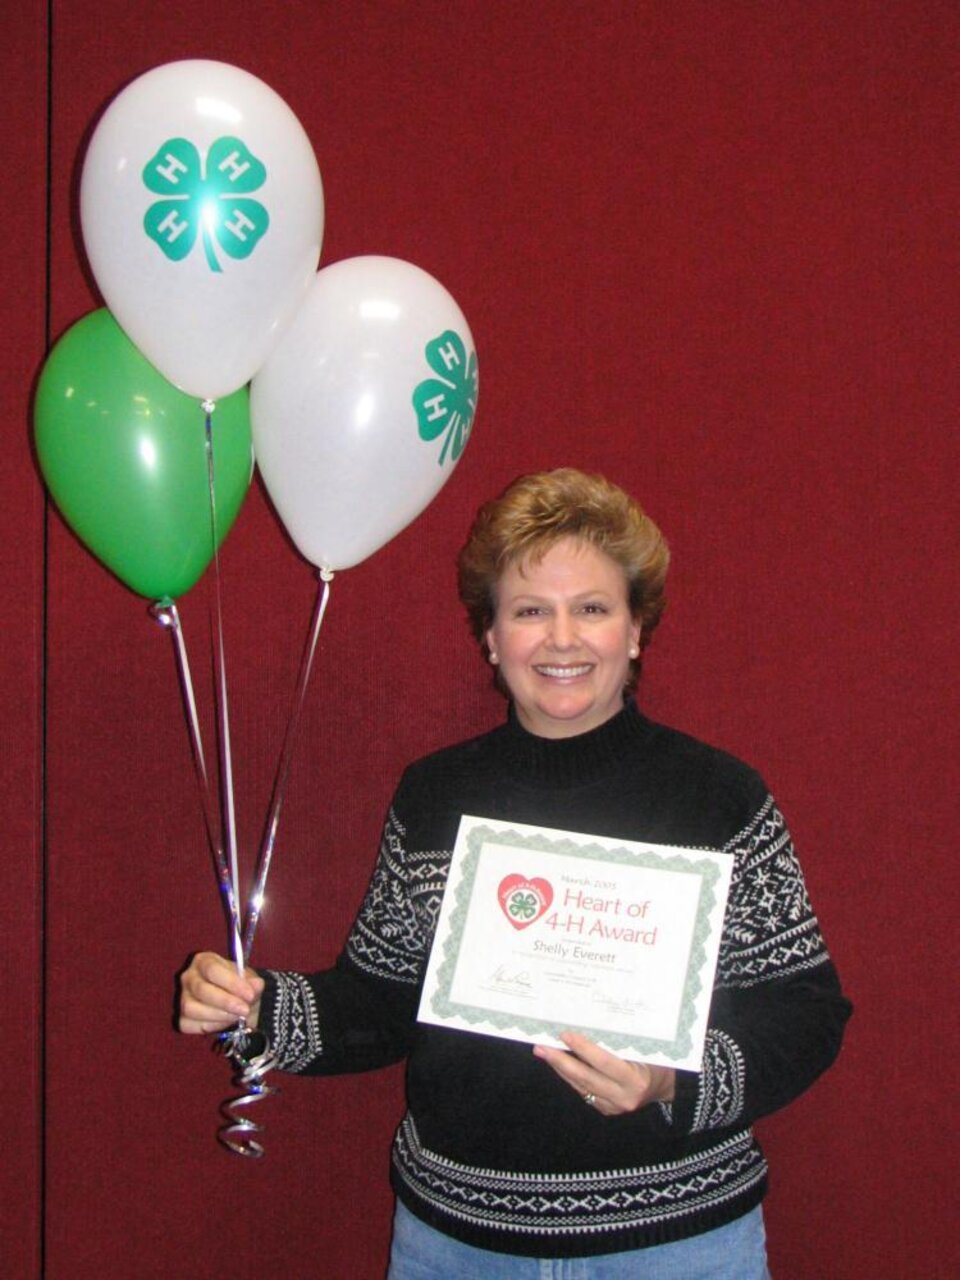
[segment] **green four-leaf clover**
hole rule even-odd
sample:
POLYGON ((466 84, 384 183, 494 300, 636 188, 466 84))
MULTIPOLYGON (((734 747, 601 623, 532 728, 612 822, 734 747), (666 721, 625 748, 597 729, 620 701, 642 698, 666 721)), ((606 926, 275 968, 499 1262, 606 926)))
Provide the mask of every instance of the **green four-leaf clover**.
POLYGON ((510 914, 519 918, 530 919, 536 914, 538 903, 534 895, 530 893, 516 893, 511 897, 509 908, 510 914))
POLYGON ((150 206, 144 217, 145 232, 171 261, 181 262, 191 251, 199 233, 208 265, 213 272, 222 272, 215 245, 234 260, 248 257, 269 227, 269 214, 260 202, 244 197, 261 187, 266 179, 266 168, 237 137, 222 137, 213 142, 207 154, 205 166, 195 145, 185 138, 168 139, 144 167, 142 178, 148 190, 164 197, 150 206))
POLYGON ((443 466, 449 452, 452 463, 459 458, 467 442, 476 410, 478 388, 477 361, 475 353, 471 352, 468 359, 464 343, 456 332, 448 330, 426 344, 425 353, 427 361, 438 377, 425 379, 414 390, 413 403, 418 419, 420 439, 431 442, 443 433, 445 437, 437 464, 443 466))

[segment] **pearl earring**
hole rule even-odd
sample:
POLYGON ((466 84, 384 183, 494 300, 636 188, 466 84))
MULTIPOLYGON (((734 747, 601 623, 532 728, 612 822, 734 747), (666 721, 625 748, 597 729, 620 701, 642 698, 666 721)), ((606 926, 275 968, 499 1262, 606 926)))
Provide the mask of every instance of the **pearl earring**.
POLYGON ((489 655, 489 662, 493 665, 497 665, 499 661, 499 657, 496 653, 491 651, 489 655))

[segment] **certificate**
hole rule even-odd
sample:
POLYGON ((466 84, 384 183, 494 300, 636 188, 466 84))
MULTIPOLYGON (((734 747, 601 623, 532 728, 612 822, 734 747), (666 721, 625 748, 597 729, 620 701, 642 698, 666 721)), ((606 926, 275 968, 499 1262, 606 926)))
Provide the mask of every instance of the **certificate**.
POLYGON ((466 815, 462 816, 426 974, 418 1017, 422 1022, 511 1039, 563 1047, 557 1036, 566 1029, 580 1032, 623 1058, 689 1070, 700 1068, 721 931, 733 859, 713 851, 621 840, 466 815))

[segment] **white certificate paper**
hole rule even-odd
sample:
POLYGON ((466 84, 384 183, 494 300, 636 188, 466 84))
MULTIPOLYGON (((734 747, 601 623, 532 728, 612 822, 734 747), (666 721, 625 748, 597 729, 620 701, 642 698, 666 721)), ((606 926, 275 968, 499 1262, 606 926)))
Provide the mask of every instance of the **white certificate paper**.
POLYGON ((577 1030, 623 1058, 691 1070, 699 1070, 733 858, 710 851, 629 841, 464 815, 460 825, 427 970, 418 1017, 423 1022, 527 1042, 560 1045, 559 1032, 577 1030))

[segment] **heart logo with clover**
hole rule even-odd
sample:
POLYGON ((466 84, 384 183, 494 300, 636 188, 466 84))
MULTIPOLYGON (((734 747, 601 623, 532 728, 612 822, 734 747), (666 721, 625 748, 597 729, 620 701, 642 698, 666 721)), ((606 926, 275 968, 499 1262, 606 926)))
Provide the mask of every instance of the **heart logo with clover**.
POLYGON ((553 899, 553 888, 547 880, 539 877, 529 879, 519 873, 512 873, 501 880, 497 893, 499 903, 509 923, 517 930, 525 929, 538 920, 549 908, 553 899))

